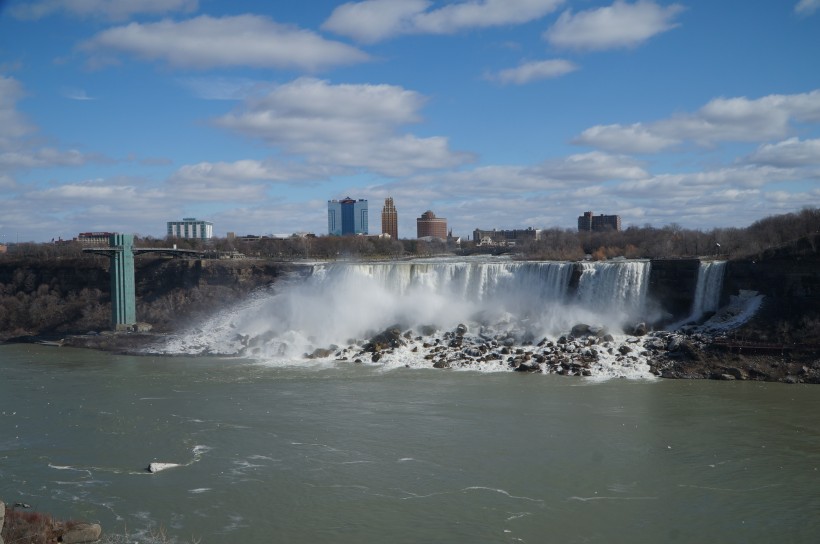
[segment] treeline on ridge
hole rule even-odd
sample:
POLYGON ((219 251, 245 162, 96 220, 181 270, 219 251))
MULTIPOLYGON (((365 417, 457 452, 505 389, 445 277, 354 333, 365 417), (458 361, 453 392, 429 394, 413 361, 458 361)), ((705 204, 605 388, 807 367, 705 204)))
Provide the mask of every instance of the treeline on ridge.
MULTIPOLYGON (((784 245, 808 235, 820 232, 820 208, 805 208, 799 212, 767 217, 743 228, 686 229, 675 223, 659 228, 649 225, 629 227, 621 231, 582 232, 572 229, 544 228, 538 241, 520 241, 513 245, 480 246, 471 240, 463 239, 460 245, 451 242, 408 239, 394 240, 368 236, 295 236, 287 238, 260 237, 252 240, 219 238, 206 241, 186 239, 171 240, 137 236, 134 244, 139 247, 169 247, 172 243, 181 249, 211 250, 224 254, 236 252, 250 258, 286 261, 301 260, 372 259, 425 257, 446 254, 468 255, 484 253, 511 254, 520 258, 551 260, 579 260, 588 256, 596 260, 618 257, 651 259, 718 256, 726 258, 742 258, 760 255, 766 250, 784 245)), ((82 247, 79 243, 65 242, 46 244, 18 244, 9 248, 9 252, 0 259, 20 258, 41 260, 82 256, 82 247)))

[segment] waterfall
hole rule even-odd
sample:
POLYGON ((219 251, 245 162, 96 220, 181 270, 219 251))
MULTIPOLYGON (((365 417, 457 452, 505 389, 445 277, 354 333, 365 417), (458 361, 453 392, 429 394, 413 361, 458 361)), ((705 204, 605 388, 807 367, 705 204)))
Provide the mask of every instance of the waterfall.
POLYGON ((708 312, 713 312, 718 309, 721 295, 726 265, 726 261, 701 261, 699 266, 697 280, 690 313, 688 317, 667 327, 670 330, 674 330, 684 325, 698 321, 708 312))
POLYGON ((621 262, 583 263, 578 287, 577 298, 581 306, 600 313, 612 313, 622 321, 641 319, 645 306, 650 266, 649 261, 623 261, 621 262))
POLYGON ((707 312, 713 312, 717 310, 719 305, 725 270, 726 261, 701 261, 698 272, 697 282, 690 317, 691 320, 698 320, 707 312))
POLYGON ((300 284, 278 285, 214 316, 195 330, 169 344, 168 351, 179 353, 253 354, 263 357, 297 357, 318 347, 352 344, 394 324, 418 331, 428 325, 440 330, 451 330, 460 323, 488 335, 509 334, 518 338, 555 337, 567 333, 576 323, 604 326, 616 333, 626 322, 641 320, 650 265, 648 261, 583 263, 577 291, 573 292, 569 287, 577 263, 565 262, 460 261, 430 260, 386 263, 336 263, 315 265, 312 276, 300 284))

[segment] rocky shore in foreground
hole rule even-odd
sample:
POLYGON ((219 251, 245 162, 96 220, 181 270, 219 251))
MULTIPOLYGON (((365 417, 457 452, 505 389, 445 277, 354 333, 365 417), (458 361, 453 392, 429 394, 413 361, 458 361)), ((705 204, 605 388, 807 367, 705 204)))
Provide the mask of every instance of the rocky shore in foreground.
POLYGON ((98 542, 101 538, 102 530, 100 524, 72 521, 60 521, 53 519, 50 515, 28 510, 30 505, 17 503, 7 508, 4 502, 0 500, 0 544, 56 543, 75 544, 98 542))

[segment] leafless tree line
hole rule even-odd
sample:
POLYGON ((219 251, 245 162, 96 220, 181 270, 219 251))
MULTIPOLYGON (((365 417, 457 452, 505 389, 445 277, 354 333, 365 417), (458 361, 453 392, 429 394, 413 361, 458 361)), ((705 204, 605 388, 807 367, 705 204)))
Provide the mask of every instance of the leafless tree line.
MULTIPOLYGON (((799 238, 820 232, 820 208, 814 207, 791 213, 766 217, 744 228, 686 229, 675 223, 658 228, 647 224, 641 227, 631 226, 621 231, 579 232, 573 229, 550 228, 542 230, 541 240, 517 243, 515 247, 479 247, 472 241, 465 241, 460 245, 438 241, 426 241, 411 239, 393 240, 386 238, 363 236, 295 236, 287 238, 260 237, 250 240, 240 238, 203 240, 181 239, 160 239, 137 236, 134 243, 138 247, 169 247, 174 244, 181 249, 211 250, 224 255, 233 252, 252 258, 288 261, 296 260, 375 259, 393 259, 446 254, 501 253, 513 253, 523 258, 559 260, 577 260, 589 255, 597 260, 616 257, 637 258, 672 258, 714 256, 737 258, 759 255, 765 250, 787 244, 799 238)), ((1 259, 56 260, 82 256, 82 245, 71 242, 37 244, 31 243, 11 245, 1 259)))

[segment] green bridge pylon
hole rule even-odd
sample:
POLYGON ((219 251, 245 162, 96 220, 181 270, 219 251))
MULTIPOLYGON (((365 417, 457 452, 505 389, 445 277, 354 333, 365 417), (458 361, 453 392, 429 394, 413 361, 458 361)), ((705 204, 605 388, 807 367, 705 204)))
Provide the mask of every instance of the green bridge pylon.
POLYGON ((116 249, 110 257, 111 300, 112 312, 112 327, 118 330, 126 329, 136 324, 135 268, 134 266, 133 235, 119 234, 112 234, 109 241, 110 247, 116 249))
POLYGON ((174 257, 203 257, 203 251, 169 248, 134 248, 134 235, 114 233, 109 238, 109 246, 98 248, 83 248, 83 252, 105 255, 109 257, 110 266, 111 296, 111 325, 114 330, 123 331, 133 330, 136 326, 135 266, 134 259, 136 255, 148 253, 167 255, 174 257))
POLYGON ((136 325, 135 269, 134 264, 134 253, 133 248, 134 236, 130 234, 112 234, 109 238, 109 248, 84 248, 83 251, 93 253, 107 255, 110 263, 111 299, 111 325, 114 330, 129 330, 136 325))

